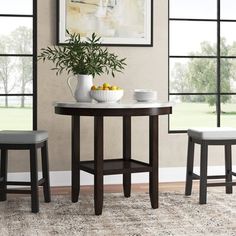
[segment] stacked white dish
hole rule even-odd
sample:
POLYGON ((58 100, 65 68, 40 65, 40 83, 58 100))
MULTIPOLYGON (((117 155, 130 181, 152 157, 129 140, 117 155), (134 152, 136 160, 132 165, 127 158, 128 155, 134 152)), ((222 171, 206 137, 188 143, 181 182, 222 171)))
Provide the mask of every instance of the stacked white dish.
POLYGON ((157 100, 157 91, 156 91, 149 89, 135 89, 134 92, 134 99, 138 101, 139 102, 152 102, 157 100))

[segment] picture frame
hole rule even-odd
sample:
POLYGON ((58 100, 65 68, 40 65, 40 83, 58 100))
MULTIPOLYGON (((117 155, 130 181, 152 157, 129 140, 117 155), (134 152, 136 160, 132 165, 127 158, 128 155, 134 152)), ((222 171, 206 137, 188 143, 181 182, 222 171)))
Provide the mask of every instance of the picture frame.
POLYGON ((67 30, 71 33, 79 33, 84 40, 95 32, 101 39, 102 46, 128 46, 151 47, 153 46, 153 0, 57 0, 57 43, 58 45, 66 43, 67 35, 67 30))

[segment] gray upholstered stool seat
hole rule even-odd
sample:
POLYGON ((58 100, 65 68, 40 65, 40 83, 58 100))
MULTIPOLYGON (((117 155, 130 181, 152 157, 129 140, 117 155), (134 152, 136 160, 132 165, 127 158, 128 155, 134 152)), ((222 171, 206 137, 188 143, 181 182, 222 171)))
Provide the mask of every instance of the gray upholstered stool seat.
POLYGON ((232 176, 236 176, 236 174, 232 170, 232 153, 231 146, 236 144, 236 128, 223 128, 196 128, 188 130, 188 144, 187 165, 186 182, 185 191, 185 195, 191 195, 192 189, 192 181, 199 179, 200 181, 200 193, 199 200, 200 204, 205 204, 207 197, 207 187, 225 186, 228 194, 232 193, 232 186, 236 185, 236 182, 232 182, 232 176), (223 145, 225 148, 225 173, 222 175, 207 176, 208 154, 208 145, 223 145), (193 172, 194 160, 194 150, 195 144, 200 144, 201 148, 200 161, 200 175, 198 175, 193 172), (210 182, 208 183, 207 179, 224 179, 226 182, 210 182))
POLYGON ((0 131, 0 159, 1 163, 0 168, 0 201, 7 201, 7 194, 11 193, 22 194, 31 194, 31 208, 32 212, 37 213, 39 210, 39 194, 38 192, 39 186, 43 186, 44 196, 45 202, 51 202, 50 189, 49 173, 48 156, 48 133, 45 131, 0 131), (8 165, 8 150, 28 150, 30 155, 29 161, 30 163, 30 182, 23 182, 18 180, 14 181, 7 181, 8 165), (42 172, 42 178, 38 180, 38 171, 37 150, 41 148, 42 172), (30 189, 18 189, 8 188, 8 186, 30 186, 30 189))
POLYGON ((48 139, 48 133, 45 131, 0 131, 0 143, 3 144, 34 144, 42 142, 48 139))
POLYGON ((190 129, 188 130, 188 134, 190 137, 202 140, 225 140, 230 139, 228 140, 235 139, 236 139, 236 129, 234 128, 227 128, 219 127, 217 128, 198 128, 190 129))

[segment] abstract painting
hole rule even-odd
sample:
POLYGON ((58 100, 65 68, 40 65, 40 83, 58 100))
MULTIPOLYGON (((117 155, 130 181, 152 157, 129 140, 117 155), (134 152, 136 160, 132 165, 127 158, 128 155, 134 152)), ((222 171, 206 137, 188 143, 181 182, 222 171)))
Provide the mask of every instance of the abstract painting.
POLYGON ((101 37, 102 44, 107 45, 118 45, 123 46, 127 45, 138 46, 152 46, 153 5, 153 0, 58 0, 58 44, 65 43, 67 36, 66 29, 71 33, 79 33, 83 38, 90 37, 94 32, 101 37))

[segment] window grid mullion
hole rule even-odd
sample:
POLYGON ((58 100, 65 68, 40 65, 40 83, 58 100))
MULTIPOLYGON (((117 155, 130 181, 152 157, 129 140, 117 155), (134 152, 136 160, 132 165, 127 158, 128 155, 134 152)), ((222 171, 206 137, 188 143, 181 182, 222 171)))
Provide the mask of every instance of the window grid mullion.
POLYGON ((32 51, 34 56, 33 57, 33 95, 34 93, 33 100, 33 110, 32 114, 33 118, 33 130, 37 130, 37 44, 38 46, 37 39, 37 18, 37 0, 32 0, 33 2, 33 28, 32 26, 33 32, 33 47, 32 51))
MULTIPOLYGON (((200 19, 194 18, 196 19, 192 18, 169 18, 169 21, 191 21, 206 22, 204 21, 212 22, 216 22, 219 20, 217 19, 200 19)), ((220 19, 220 22, 236 22, 236 19, 220 19)))
POLYGON ((34 16, 30 14, 0 14, 0 17, 18 17, 16 18, 21 17, 25 18, 26 17, 33 18, 34 16))
POLYGON ((202 56, 194 55, 190 56, 186 55, 188 56, 182 55, 170 55, 169 58, 204 58, 215 59, 218 57, 216 56, 202 56))
MULTIPOLYGON (((185 55, 169 55, 169 58, 201 58, 199 59, 203 58, 216 59, 218 58, 218 56, 201 56, 195 55, 191 56, 185 55)), ((236 59, 236 56, 219 56, 221 60, 222 59, 236 59)))
MULTIPOLYGON (((177 95, 218 95, 218 94, 217 92, 213 93, 193 93, 195 92, 189 93, 178 93, 170 92, 169 94, 170 96, 177 95)), ((225 92, 221 92, 220 95, 236 95, 236 92, 231 92, 229 93, 225 92)))
POLYGON ((221 39, 221 31, 220 18, 221 20, 220 13, 220 1, 222 0, 217 0, 217 94, 216 106, 217 116, 217 127, 220 127, 221 125, 221 116, 220 118, 221 110, 221 93, 220 95, 221 89, 221 57, 220 59, 221 53, 221 45, 220 47, 221 39))
POLYGON ((170 18, 169 21, 190 21, 205 22, 205 21, 212 22, 217 22, 217 19, 201 19, 187 18, 170 18))
POLYGON ((0 95, 2 98, 2 96, 6 97, 17 96, 33 96, 33 93, 21 94, 15 93, 17 94, 7 94, 1 93, 0 95))
MULTIPOLYGON (((232 92, 229 93, 221 92, 221 59, 236 59, 236 56, 221 56, 221 22, 236 22, 236 19, 221 19, 221 0, 217 0, 217 18, 215 19, 205 19, 183 18, 170 18, 170 8, 168 8, 168 19, 169 17, 168 26, 169 26, 168 49, 169 55, 168 60, 169 66, 170 64, 170 58, 203 58, 216 59, 217 61, 217 71, 216 75, 217 83, 217 92, 215 93, 171 93, 170 90, 170 72, 168 69, 168 92, 169 96, 168 97, 175 95, 216 95, 217 97, 216 105, 217 117, 217 126, 220 127, 221 125, 221 96, 224 95, 236 95, 236 93, 232 92), (215 56, 201 56, 196 55, 192 56, 186 55, 170 55, 170 22, 174 22, 176 21, 182 21, 211 22, 216 22, 217 24, 217 55, 215 56)), ((186 132, 186 130, 170 130, 170 116, 168 124, 169 128, 169 133, 177 133, 186 132)), ((170 0, 169 3, 170 5, 170 0)))
POLYGON ((32 127, 35 131, 37 128, 37 0, 32 0, 33 4, 33 14, 0 14, 0 20, 2 17, 6 17, 27 18, 32 18, 32 46, 32 54, 10 54, 12 53, 6 54, 1 54, 0 52, 0 57, 32 57, 33 61, 32 66, 32 75, 33 89, 33 93, 26 93, 22 94, 18 93, 8 94, 0 94, 0 97, 11 97, 15 96, 20 97, 31 97, 33 98, 32 109, 33 127, 32 127))
POLYGON ((35 55, 31 54, 0 54, 0 57, 32 57, 35 55))

